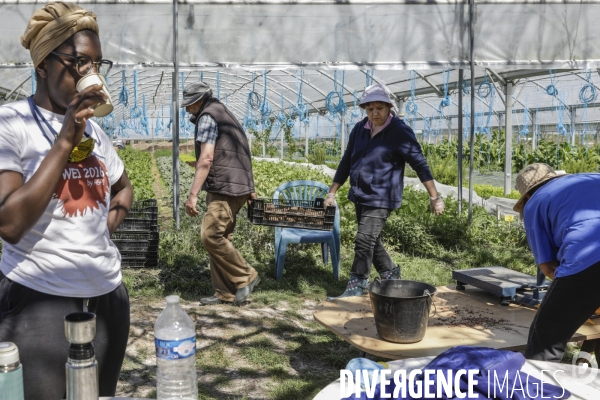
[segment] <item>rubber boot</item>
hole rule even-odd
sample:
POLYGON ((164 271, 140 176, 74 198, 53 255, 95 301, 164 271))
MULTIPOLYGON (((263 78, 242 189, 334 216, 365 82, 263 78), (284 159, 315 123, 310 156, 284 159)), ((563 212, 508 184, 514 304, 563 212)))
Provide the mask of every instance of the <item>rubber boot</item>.
POLYGON ((396 280, 401 279, 401 272, 399 267, 396 267, 396 268, 392 270, 384 271, 380 272, 380 276, 381 280, 387 280, 394 279, 396 280))
POLYGON ((328 297, 326 301, 330 301, 336 299, 348 297, 360 296, 364 294, 366 290, 366 287, 368 283, 368 279, 363 279, 353 276, 352 275, 347 284, 346 290, 340 296, 334 297, 328 297))

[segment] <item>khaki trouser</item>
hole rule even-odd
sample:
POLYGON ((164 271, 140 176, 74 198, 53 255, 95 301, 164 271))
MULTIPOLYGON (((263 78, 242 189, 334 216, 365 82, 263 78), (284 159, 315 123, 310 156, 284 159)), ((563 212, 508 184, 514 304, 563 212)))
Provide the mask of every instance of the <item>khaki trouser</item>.
POLYGON ((233 233, 236 223, 236 215, 248 199, 250 195, 236 196, 230 196, 212 193, 208 193, 206 198, 207 210, 202 221, 201 230, 201 242, 209 254, 212 283, 215 290, 215 296, 221 300, 231 302, 233 301, 237 290, 250 284, 258 275, 255 269, 248 265, 246 261, 232 243, 233 233))

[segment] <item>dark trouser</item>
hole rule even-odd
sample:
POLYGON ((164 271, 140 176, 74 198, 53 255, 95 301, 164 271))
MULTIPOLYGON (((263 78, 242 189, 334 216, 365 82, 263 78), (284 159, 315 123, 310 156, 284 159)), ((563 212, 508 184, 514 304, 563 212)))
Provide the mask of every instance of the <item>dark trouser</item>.
POLYGON ((358 229, 355 240, 355 254, 353 264, 351 270, 351 275, 361 279, 369 279, 371 264, 373 264, 379 273, 392 270, 396 267, 384 247, 381 241, 381 232, 385 223, 391 212, 389 209, 377 208, 355 204, 358 229))
POLYGON ((17 345, 23 369, 25 396, 25 400, 56 400, 65 398, 66 388, 65 364, 67 360, 69 344, 65 337, 63 320, 66 314, 84 311, 84 302, 87 303, 87 310, 96 314, 97 333, 93 344, 99 367, 99 396, 114 396, 127 344, 130 321, 129 300, 127 290, 122 284, 110 293, 97 297, 86 299, 55 296, 32 290, 10 280, 0 273, 0 341, 10 341, 17 345))
POLYGON ((530 328, 525 357, 529 359, 548 361, 560 361, 563 356, 567 343, 573 335, 600 306, 600 292, 598 288, 600 281, 600 263, 597 263, 574 275, 558 278, 553 281, 542 301, 530 328))

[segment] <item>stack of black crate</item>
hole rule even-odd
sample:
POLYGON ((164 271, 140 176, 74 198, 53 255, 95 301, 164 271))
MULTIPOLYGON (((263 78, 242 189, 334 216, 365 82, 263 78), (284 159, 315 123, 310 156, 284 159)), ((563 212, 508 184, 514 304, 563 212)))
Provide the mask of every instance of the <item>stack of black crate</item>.
POLYGON ((158 225, 158 208, 156 198, 134 202, 127 216, 121 224, 113 234, 111 238, 121 253, 122 259, 122 267, 157 267, 158 263, 159 232, 158 225))

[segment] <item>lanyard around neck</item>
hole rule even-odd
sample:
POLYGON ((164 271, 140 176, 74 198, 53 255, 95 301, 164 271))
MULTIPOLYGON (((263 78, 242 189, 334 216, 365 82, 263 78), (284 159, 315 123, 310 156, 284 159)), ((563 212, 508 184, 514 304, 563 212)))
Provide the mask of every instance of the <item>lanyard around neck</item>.
MULTIPOLYGON (((54 128, 50 124, 43 115, 36 104, 34 102, 31 96, 27 98, 33 117, 36 123, 42 134, 51 146, 53 145, 53 141, 49 138, 42 126, 41 122, 43 122, 54 137, 54 142, 58 136, 58 134, 54 128)), ((85 137, 91 137, 87 132, 83 132, 85 137)))

